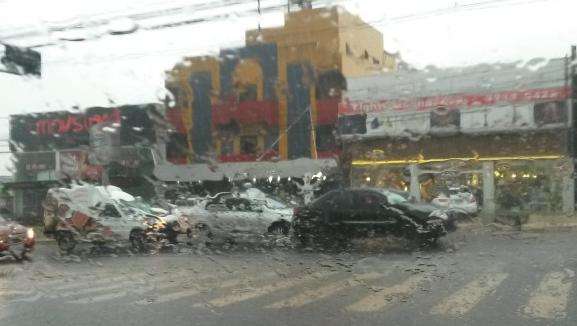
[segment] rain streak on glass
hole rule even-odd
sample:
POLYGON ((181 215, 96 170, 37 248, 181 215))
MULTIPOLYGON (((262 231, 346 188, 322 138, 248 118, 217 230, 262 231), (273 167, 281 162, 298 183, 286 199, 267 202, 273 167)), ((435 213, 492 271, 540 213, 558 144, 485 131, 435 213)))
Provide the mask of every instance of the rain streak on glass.
POLYGON ((577 308, 575 292, 577 223, 575 182, 577 63, 575 3, 568 0, 435 0, 418 3, 396 0, 208 0, 142 1, 0 0, 0 94, 0 325, 113 325, 131 323, 141 325, 366 325, 383 324, 406 325, 573 325, 577 308))

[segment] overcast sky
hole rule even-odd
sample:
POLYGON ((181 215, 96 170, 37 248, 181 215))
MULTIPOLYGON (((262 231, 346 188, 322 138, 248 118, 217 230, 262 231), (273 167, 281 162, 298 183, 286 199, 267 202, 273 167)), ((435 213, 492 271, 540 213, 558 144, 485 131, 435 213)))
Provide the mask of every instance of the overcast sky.
MULTIPOLYGON (((30 30, 45 31, 49 26, 64 25, 182 6, 189 9, 178 14, 141 21, 141 27, 182 19, 237 12, 241 13, 224 20, 152 31, 140 30, 131 34, 115 36, 105 34, 106 30, 131 26, 131 21, 115 18, 110 24, 81 32, 81 36, 90 40, 80 42, 58 41, 56 46, 39 48, 43 58, 43 75, 41 79, 0 74, 0 90, 2 97, 0 118, 17 113, 70 109, 74 104, 83 107, 153 102, 164 95, 163 79, 165 70, 169 69, 185 55, 214 54, 221 47, 241 46, 244 41, 244 30, 255 28, 259 22, 265 27, 283 25, 283 11, 268 13, 260 17, 241 14, 256 7, 257 1, 239 0, 178 0, 170 1, 148 0, 104 0, 94 1, 60 0, 39 1, 27 0, 0 0, 0 41, 23 45, 43 43, 78 35, 49 33, 33 38, 4 38, 15 33, 30 30), (233 7, 222 6, 222 2, 244 3, 233 7)), ((508 62, 540 57, 548 58, 564 56, 577 35, 577 3, 573 0, 475 0, 460 1, 436 0, 357 0, 353 1, 334 1, 372 24, 384 34, 385 48, 390 51, 399 51, 405 60, 417 67, 467 65, 485 62, 508 62)), ((0 140, 8 138, 7 119, 0 119, 0 140)), ((7 155, 0 156, 0 175, 6 173, 7 155)), ((263 7, 279 4, 284 0, 261 0, 263 7)), ((3 142, 0 151, 7 150, 3 142)))

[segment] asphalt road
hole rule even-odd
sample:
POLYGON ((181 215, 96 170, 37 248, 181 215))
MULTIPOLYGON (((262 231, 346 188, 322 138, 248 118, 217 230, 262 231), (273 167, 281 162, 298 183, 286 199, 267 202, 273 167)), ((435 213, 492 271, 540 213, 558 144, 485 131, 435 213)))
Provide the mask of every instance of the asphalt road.
POLYGON ((61 258, 52 244, 40 244, 31 263, 0 263, 0 325, 229 325, 541 325, 577 325, 577 290, 574 286, 577 268, 577 233, 546 233, 538 234, 470 232, 460 231, 445 239, 441 248, 424 251, 405 251, 402 244, 386 241, 358 243, 346 251, 306 251, 288 248, 270 248, 253 245, 211 249, 198 252, 184 248, 181 252, 131 256, 127 254, 61 258))

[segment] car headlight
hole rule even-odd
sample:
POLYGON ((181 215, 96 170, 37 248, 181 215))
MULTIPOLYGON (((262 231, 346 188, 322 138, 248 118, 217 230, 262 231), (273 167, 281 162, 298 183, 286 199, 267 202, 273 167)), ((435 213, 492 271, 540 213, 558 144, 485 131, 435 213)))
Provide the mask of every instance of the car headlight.
POLYGON ((448 216, 446 212, 439 210, 435 210, 437 211, 433 211, 429 216, 429 217, 438 218, 444 220, 448 220, 448 216))
POLYGON ((35 235, 34 230, 33 228, 28 228, 26 234, 27 238, 29 239, 33 239, 35 235))

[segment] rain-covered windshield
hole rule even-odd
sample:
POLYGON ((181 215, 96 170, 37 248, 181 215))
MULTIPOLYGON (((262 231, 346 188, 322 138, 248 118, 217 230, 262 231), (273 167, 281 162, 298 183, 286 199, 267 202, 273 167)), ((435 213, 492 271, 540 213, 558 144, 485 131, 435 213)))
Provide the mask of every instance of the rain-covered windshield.
POLYGON ((41 325, 82 326, 113 325, 164 326, 218 325, 401 325, 515 325, 577 325, 577 0, 0 0, 0 326, 41 325))

